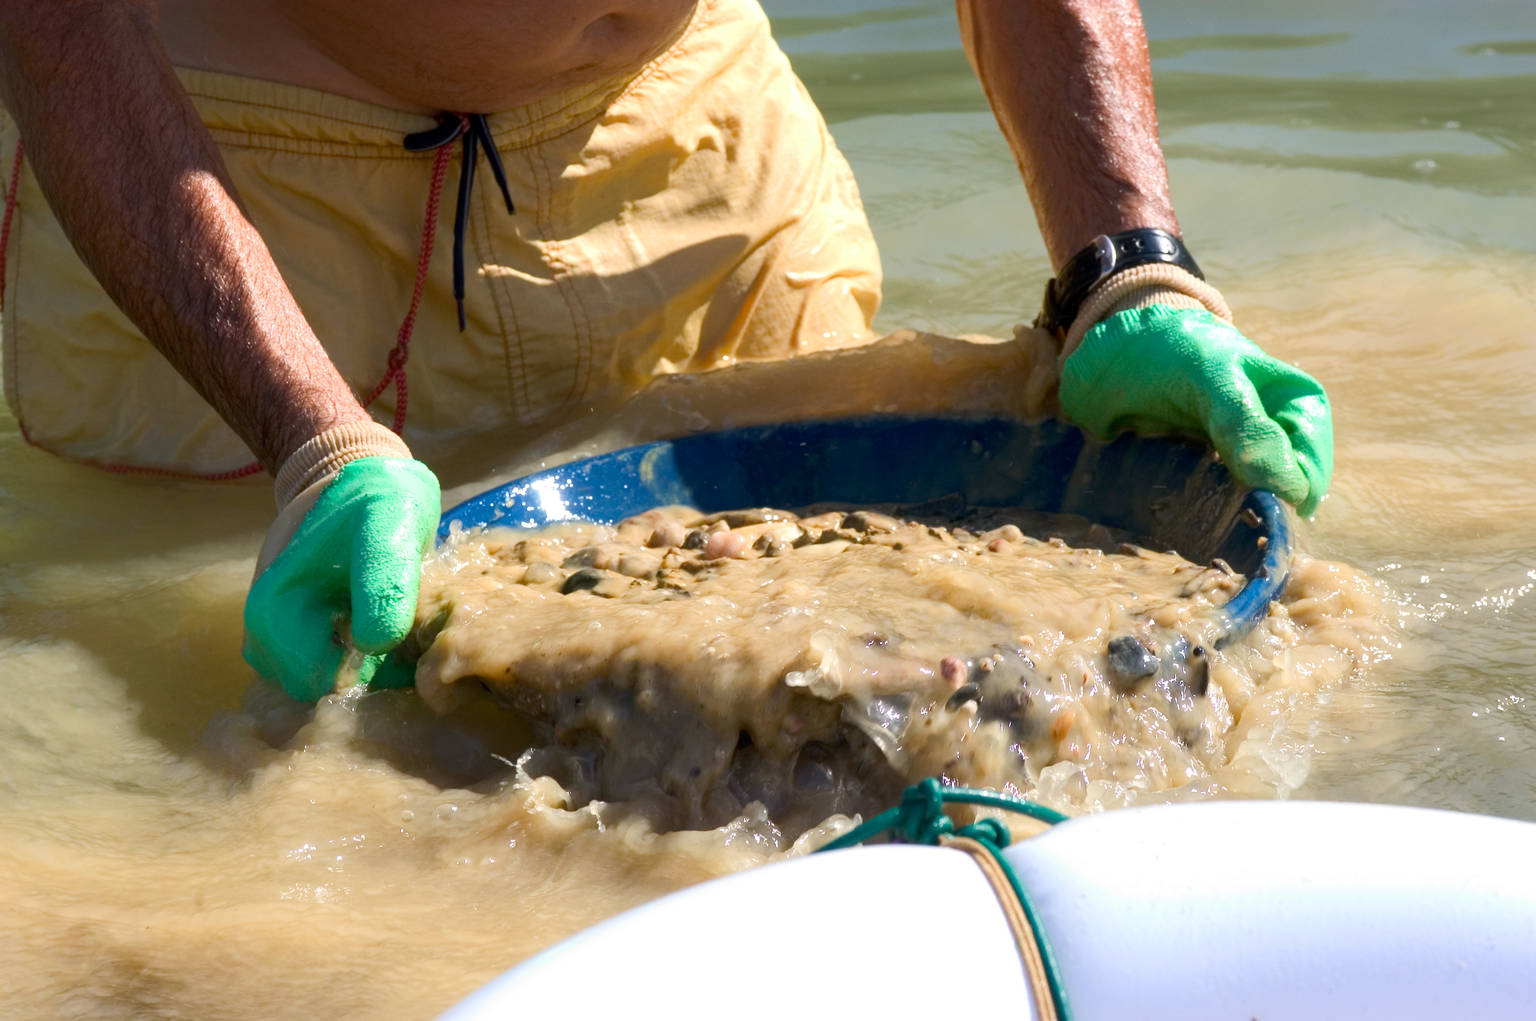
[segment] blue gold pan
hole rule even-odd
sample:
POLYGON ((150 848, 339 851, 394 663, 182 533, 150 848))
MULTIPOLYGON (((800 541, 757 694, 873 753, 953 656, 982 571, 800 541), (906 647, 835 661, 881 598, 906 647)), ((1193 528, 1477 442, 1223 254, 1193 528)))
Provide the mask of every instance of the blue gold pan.
POLYGON ((758 506, 797 508, 815 503, 912 504, 957 497, 967 506, 1002 506, 1079 515, 1128 532, 1201 564, 1220 557, 1248 580, 1225 607, 1230 621, 1223 642, 1242 635, 1261 619, 1284 586, 1292 553, 1288 511, 1272 493, 1241 487, 1207 449, 1180 440, 1127 435, 1109 443, 1096 442, 1071 425, 1055 420, 1029 424, 1002 419, 866 417, 757 427, 696 435, 624 449, 526 476, 465 501, 444 514, 439 540, 453 529, 495 524, 526 529, 573 518, 610 524, 660 505, 683 504, 708 512, 758 506))

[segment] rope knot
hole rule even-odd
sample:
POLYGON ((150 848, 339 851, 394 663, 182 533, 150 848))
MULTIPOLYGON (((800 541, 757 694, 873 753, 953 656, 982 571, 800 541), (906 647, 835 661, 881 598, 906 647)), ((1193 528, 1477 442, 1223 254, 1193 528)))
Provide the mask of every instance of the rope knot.
POLYGON ((904 842, 936 845, 942 837, 954 831, 954 824, 943 810, 944 800, 942 787, 937 779, 930 777, 908 787, 903 793, 896 823, 893 828, 904 842))
POLYGON ((966 837, 989 843, 999 849, 1009 846, 1012 837, 1009 829, 1001 820, 994 818, 982 818, 957 831, 957 836, 966 837))

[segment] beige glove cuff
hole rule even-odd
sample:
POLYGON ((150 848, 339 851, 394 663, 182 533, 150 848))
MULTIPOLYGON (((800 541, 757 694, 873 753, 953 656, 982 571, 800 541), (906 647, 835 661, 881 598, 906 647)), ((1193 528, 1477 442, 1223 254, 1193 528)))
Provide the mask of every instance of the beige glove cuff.
POLYGON ((1089 329, 1111 315, 1127 310, 1163 305, 1179 308, 1203 309, 1230 323, 1233 316, 1220 292, 1204 281, 1183 269, 1166 262, 1139 266, 1114 274, 1092 291, 1084 301, 1064 339, 1060 358, 1063 362, 1077 347, 1089 329))
POLYGON ((318 435, 296 449, 279 468, 274 487, 279 512, 268 531, 257 559, 255 577, 259 577, 286 546, 335 473, 351 461, 370 456, 412 457, 403 440, 386 427, 371 421, 359 421, 330 429, 318 435))
POLYGON ((280 467, 275 477, 274 492, 279 513, 290 504, 295 496, 315 483, 336 473, 347 463, 366 457, 381 456, 411 458, 411 452, 402 439, 388 428, 369 419, 337 426, 320 433, 293 451, 280 467))

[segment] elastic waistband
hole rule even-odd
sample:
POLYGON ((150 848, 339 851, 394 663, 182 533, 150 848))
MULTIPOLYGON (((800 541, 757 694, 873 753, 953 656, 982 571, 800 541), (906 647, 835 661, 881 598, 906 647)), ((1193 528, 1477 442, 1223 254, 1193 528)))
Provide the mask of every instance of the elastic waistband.
MULTIPOLYGON (((207 127, 224 143, 324 152, 333 148, 353 156, 375 155, 381 158, 418 158, 401 150, 403 136, 434 126, 435 116, 397 109, 305 87, 232 74, 179 67, 177 73, 207 127)), ((682 32, 662 53, 632 71, 598 82, 577 86, 506 111, 457 111, 465 113, 486 113, 498 148, 511 149, 539 145, 601 115, 621 95, 685 53, 697 35, 719 14, 720 0, 699 0, 682 32)))

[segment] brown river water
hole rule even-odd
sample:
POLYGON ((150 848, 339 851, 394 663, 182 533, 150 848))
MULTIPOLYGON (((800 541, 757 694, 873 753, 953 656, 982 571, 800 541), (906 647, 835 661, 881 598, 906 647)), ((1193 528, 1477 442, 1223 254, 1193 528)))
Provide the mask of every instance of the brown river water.
MULTIPOLYGON (((749 812, 716 829, 659 834, 639 817, 593 808, 572 811, 553 780, 520 778, 498 754, 519 739, 505 713, 475 701, 440 720, 408 692, 332 698, 310 711, 255 683, 238 658, 241 604, 271 503, 262 484, 216 487, 111 477, 28 449, 8 416, 0 431, 0 1017, 99 1018, 429 1017, 520 959, 584 926, 667 891, 782 855, 782 841, 749 812)), ((1252 338, 1323 380, 1334 402, 1339 450, 1332 491, 1300 542, 1319 562, 1362 574, 1382 637, 1366 663, 1318 690, 1284 689, 1233 763, 1177 797, 1276 796, 1421 804, 1536 820, 1535 547, 1530 525, 1536 479, 1536 15, 1527 5, 1406 3, 1207 4, 1181 0, 1148 12, 1165 146, 1186 238, 1252 338)), ((1047 269, 1014 169, 960 54, 950 5, 782 0, 768 10, 856 170, 887 265, 883 326, 1006 336, 1034 307, 1047 269)), ((997 360, 933 362, 926 349, 882 363, 890 382, 786 387, 782 374, 696 384, 617 416, 607 431, 562 433, 562 444, 585 450, 739 415, 744 393, 762 418, 791 405, 999 405, 997 360)), ((442 471, 452 501, 549 456, 548 448, 483 449, 442 471)))

